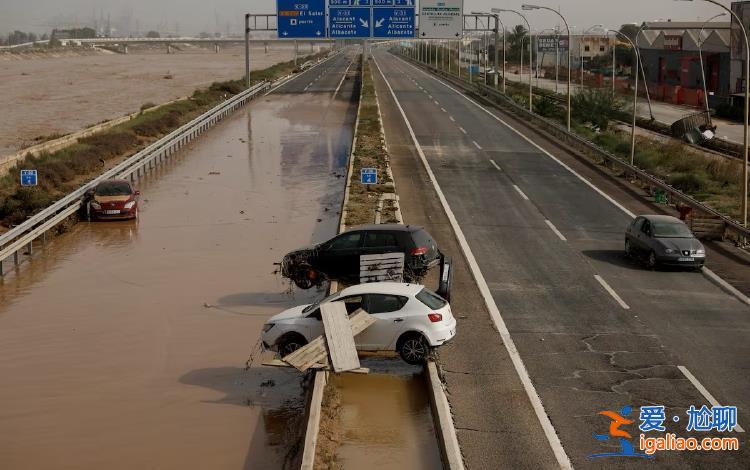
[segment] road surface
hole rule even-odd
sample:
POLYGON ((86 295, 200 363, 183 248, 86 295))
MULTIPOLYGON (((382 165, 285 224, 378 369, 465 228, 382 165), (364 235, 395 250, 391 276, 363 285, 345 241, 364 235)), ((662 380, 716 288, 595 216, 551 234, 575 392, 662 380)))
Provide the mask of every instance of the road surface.
MULTIPOLYGON (((746 372, 750 346, 750 309, 715 286, 699 273, 644 270, 623 257, 624 229, 631 219, 627 207, 636 212, 644 208, 621 191, 616 201, 590 184, 587 179, 555 160, 568 157, 545 141, 540 147, 502 122, 503 115, 481 107, 436 78, 381 50, 373 54, 384 77, 377 80, 377 92, 383 104, 386 132, 405 219, 425 225, 445 251, 461 259, 457 237, 419 160, 421 150, 476 262, 458 259, 452 305, 459 318, 457 338, 439 352, 459 439, 468 468, 553 468, 569 459, 576 468, 635 468, 643 463, 625 458, 589 460, 589 454, 619 451, 617 443, 594 440, 593 433, 607 434, 608 419, 598 414, 602 410, 620 411, 624 406, 665 405, 667 417, 681 416, 680 423, 665 422, 667 430, 686 437, 686 408, 706 404, 706 398, 680 367, 692 374, 721 404, 738 405, 740 425, 750 420, 750 377, 746 372), (511 337, 503 343, 496 329, 503 327, 488 311, 472 278, 485 285, 511 337), (534 389, 522 386, 514 359, 520 359, 534 389), (537 393, 545 413, 536 413, 532 406, 537 393), (544 432, 545 418, 554 428, 551 434, 544 432)), ((747 468, 750 462, 745 433, 732 433, 741 441, 739 452, 675 452, 656 455, 659 468, 747 468)), ((630 431, 637 439, 638 429, 632 424, 630 431)))

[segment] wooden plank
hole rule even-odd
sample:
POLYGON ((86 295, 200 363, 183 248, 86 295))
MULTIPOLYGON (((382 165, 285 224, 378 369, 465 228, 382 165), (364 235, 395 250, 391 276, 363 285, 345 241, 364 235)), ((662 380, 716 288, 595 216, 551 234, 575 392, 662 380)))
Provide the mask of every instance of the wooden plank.
POLYGON ((324 326, 324 332, 328 349, 328 353, 334 372, 340 372, 356 369, 360 367, 360 363, 358 358, 353 336, 348 317, 345 305, 341 302, 329 302, 321 305, 321 315, 324 326))
MULTIPOLYGON (((319 336, 309 343, 296 351, 282 358, 282 361, 286 362, 303 372, 312 367, 317 363, 327 363, 328 360, 327 347, 323 336, 319 336)), ((359 309, 349 317, 349 322, 352 332, 352 336, 355 336, 374 323, 375 319, 373 318, 363 310, 359 309)))

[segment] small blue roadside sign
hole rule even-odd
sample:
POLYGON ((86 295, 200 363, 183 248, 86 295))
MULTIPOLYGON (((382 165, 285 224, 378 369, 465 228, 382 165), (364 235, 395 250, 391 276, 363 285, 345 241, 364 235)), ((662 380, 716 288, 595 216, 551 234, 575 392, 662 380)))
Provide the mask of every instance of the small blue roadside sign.
POLYGON ((38 178, 37 177, 37 170, 21 170, 20 177, 22 187, 23 186, 36 186, 38 178))
POLYGON ((373 9, 373 38, 412 38, 416 36, 415 19, 415 7, 395 7, 381 7, 373 9))
POLYGON ((367 185, 377 184, 377 168, 361 168, 361 183, 367 185))
POLYGON ((329 37, 340 39, 346 38, 353 39, 365 39, 371 37, 371 9, 369 6, 369 0, 349 0, 354 3, 360 6, 356 7, 334 7, 333 5, 347 0, 329 0, 331 6, 329 9, 329 37), (365 2, 368 7, 361 7, 365 2))
POLYGON ((279 38, 321 38, 326 37, 325 20, 325 0, 277 0, 277 29, 279 38))

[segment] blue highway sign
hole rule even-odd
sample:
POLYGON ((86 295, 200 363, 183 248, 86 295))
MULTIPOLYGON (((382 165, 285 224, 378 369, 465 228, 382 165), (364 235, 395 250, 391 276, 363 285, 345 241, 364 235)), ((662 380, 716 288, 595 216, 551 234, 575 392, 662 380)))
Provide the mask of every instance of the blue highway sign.
POLYGON ((362 184, 368 185, 373 184, 377 184, 377 168, 362 168, 360 177, 362 184))
MULTIPOLYGON (((331 6, 329 9, 329 24, 330 30, 328 35, 332 38, 342 38, 359 39, 371 37, 371 8, 367 7, 337 7, 331 6)), ((348 0, 358 5, 366 4, 369 5, 369 0, 348 0)), ((331 5, 345 0, 329 0, 331 5)))
POLYGON ((372 2, 378 0, 329 0, 329 6, 333 7, 340 6, 371 6, 372 2))
POLYGON ((21 170, 20 178, 22 186, 37 186, 37 170, 21 170))
POLYGON ((277 26, 279 38, 322 38, 326 37, 325 21, 325 0, 277 0, 277 26))
POLYGON ((373 11, 372 19, 373 23, 373 38, 412 38, 416 36, 415 19, 415 7, 375 7, 373 11))

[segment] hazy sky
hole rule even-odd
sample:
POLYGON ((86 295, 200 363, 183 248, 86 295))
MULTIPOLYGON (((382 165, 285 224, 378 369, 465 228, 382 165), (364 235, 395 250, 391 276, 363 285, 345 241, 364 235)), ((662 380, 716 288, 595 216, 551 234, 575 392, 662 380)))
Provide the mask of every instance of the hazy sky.
MULTIPOLYGON (((213 32, 217 30, 225 32, 228 24, 233 32, 241 32, 242 15, 246 12, 263 13, 275 11, 275 0, 73 0, 0 0, 0 34, 15 29, 43 32, 51 29, 52 25, 62 23, 87 23, 94 16, 111 14, 112 24, 125 24, 129 16, 132 30, 139 26, 141 30, 154 29, 161 27, 173 31, 179 26, 180 33, 191 34, 202 31, 213 32)), ((679 2, 672 0, 525 0, 559 9, 572 25, 585 28, 600 23, 608 27, 616 27, 624 23, 663 19, 682 20, 704 19, 720 11, 717 7, 700 0, 692 2, 679 2)), ((524 0, 465 0, 465 12, 493 7, 519 9, 524 0)), ((553 27, 557 22, 551 12, 528 12, 528 17, 534 29, 553 27)), ((517 23, 512 14, 508 16, 511 24, 517 23)))

